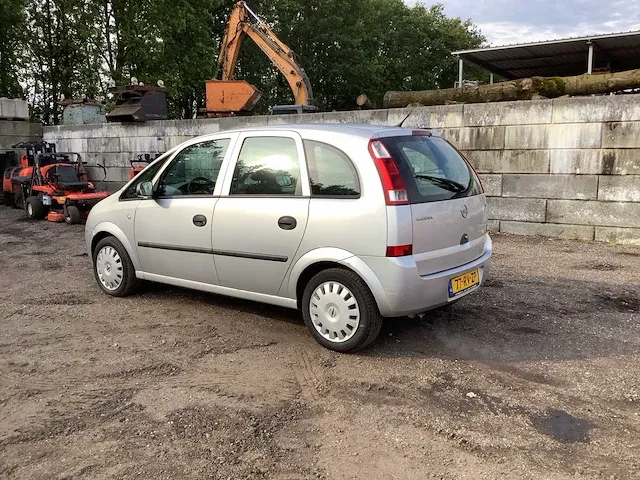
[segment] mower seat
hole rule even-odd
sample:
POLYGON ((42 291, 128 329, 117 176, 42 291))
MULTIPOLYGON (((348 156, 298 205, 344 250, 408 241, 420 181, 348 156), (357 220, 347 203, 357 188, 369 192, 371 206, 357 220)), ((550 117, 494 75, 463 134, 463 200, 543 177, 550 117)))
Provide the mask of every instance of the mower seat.
POLYGON ((57 181, 57 187, 63 190, 74 191, 79 191, 88 188, 88 182, 79 180, 77 181, 57 181))
POLYGON ((65 165, 56 165, 55 168, 50 169, 47 173, 49 180, 55 183, 58 189, 70 191, 79 191, 88 188, 88 182, 79 179, 77 171, 73 167, 65 165))

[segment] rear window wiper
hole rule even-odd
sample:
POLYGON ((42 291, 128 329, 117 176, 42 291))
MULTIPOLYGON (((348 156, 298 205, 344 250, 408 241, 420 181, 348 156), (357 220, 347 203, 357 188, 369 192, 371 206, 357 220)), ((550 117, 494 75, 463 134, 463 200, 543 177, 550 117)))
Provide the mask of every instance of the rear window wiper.
POLYGON ((413 176, 419 179, 423 179, 431 181, 448 190, 454 192, 463 192, 468 188, 461 184, 452 180, 440 177, 422 174, 417 174, 413 176))

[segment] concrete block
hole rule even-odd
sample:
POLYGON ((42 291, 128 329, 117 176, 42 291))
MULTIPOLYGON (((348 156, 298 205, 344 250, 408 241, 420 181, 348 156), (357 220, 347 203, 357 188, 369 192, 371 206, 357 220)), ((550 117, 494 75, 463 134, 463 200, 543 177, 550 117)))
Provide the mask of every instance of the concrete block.
POLYGON ((603 148, 640 148, 640 122, 611 122, 604 124, 602 143, 603 148))
POLYGON ((602 173, 605 175, 636 175, 640 174, 640 149, 636 150, 632 149, 614 149, 610 150, 602 150, 602 173))
MULTIPOLYGON (((129 168, 119 167, 107 167, 106 170, 107 173, 106 182, 125 182, 129 181, 130 172, 129 168)), ((92 166, 88 166, 87 171, 89 178, 93 181, 98 182, 102 180, 104 176, 104 172, 101 168, 92 166)))
POLYGON ((598 195, 598 200, 611 201, 636 202, 640 202, 640 175, 622 176, 601 176, 599 180, 598 195))
POLYGON ((601 144, 602 124, 555 124, 553 125, 533 125, 511 126, 506 126, 505 143, 505 149, 568 149, 591 148, 599 148, 601 144))
POLYGON ((595 150, 591 149, 583 150, 550 150, 550 172, 558 174, 598 174, 602 173, 602 159, 603 155, 602 150, 595 150))
POLYGON ((594 226, 569 225, 565 224, 539 223, 508 221, 501 221, 500 226, 501 232, 519 235, 531 235, 566 239, 573 240, 594 240, 594 226))
POLYGON ((462 150, 500 150, 504 149, 505 141, 505 127, 478 127, 448 128, 443 130, 444 136, 458 148, 462 150))
POLYGON ((136 155, 129 152, 123 153, 88 153, 83 159, 90 165, 102 164, 106 167, 121 167, 130 168, 130 161, 135 159, 136 155))
POLYGON ((175 147, 180 145, 185 142, 195 137, 191 136, 172 136, 167 138, 165 142, 166 150, 168 150, 175 147))
POLYGON ((498 220, 488 220, 487 225, 487 230, 492 233, 496 233, 500 231, 500 221, 498 220))
POLYGON ((149 126, 151 129, 150 133, 156 136, 196 136, 216 133, 221 130, 227 130, 239 127, 239 122, 236 122, 236 118, 229 118, 219 119, 216 118, 212 119, 197 119, 179 120, 155 122, 149 126), (222 124, 223 120, 226 126, 223 129, 222 124))
POLYGON ((0 117, 9 118, 17 118, 17 111, 16 104, 13 99, 2 97, 4 98, 0 98, 0 117))
POLYGON ((388 125, 388 110, 359 110, 336 112, 327 112, 320 114, 315 114, 318 118, 318 122, 327 123, 340 123, 363 124, 388 125))
POLYGON ((598 174, 609 175, 627 175, 640 174, 640 149, 604 149, 600 150, 550 150, 550 173, 598 174))
POLYGON ((58 143, 56 145, 57 151, 63 151, 74 152, 79 153, 83 156, 88 150, 88 140, 86 139, 73 138, 73 139, 65 139, 66 147, 64 151, 58 143))
POLYGON ((640 228, 640 203, 616 202, 585 201, 575 200, 548 200, 547 215, 546 221, 550 223, 564 223, 569 224, 620 227, 640 228))
POLYGON ((552 123, 591 123, 621 121, 629 121, 640 120, 640 95, 621 95, 619 96, 606 96, 584 97, 562 98, 553 100, 553 112, 552 123))
POLYGON ((523 175, 505 174, 503 179, 502 190, 502 196, 509 197, 546 198, 596 200, 598 193, 598 177, 594 175, 557 175, 549 174, 545 175, 535 174, 523 175))
POLYGON ((595 240, 598 241, 619 244, 635 245, 640 246, 640 229, 634 228, 624 228, 602 227, 595 227, 595 240))
POLYGON ((388 110, 388 118, 385 124, 392 125, 396 125, 400 122, 411 112, 411 114, 404 123, 403 126, 414 127, 422 127, 436 129, 444 128, 463 127, 463 105, 445 105, 443 106, 419 107, 414 109, 410 107, 402 109, 392 109, 388 110))
POLYGON ((18 99, 14 99, 15 105, 15 109, 16 117, 19 118, 25 119, 29 119, 29 109, 27 101, 25 100, 18 99))
POLYGON ((121 151, 125 152, 144 153, 155 153, 164 151, 165 142, 163 137, 122 137, 120 143, 121 151))
POLYGON ((271 125, 302 124, 323 123, 323 114, 317 113, 307 113, 305 114, 272 115, 267 116, 267 124, 271 125))
POLYGON ((111 138, 106 137, 102 138, 87 138, 87 152, 98 153, 117 153, 121 152, 121 138, 111 138))
POLYGON ((502 175, 498 174, 480 174, 480 179, 482 183, 484 190, 486 196, 502 196, 502 175))
POLYGON ((465 151, 464 153, 476 170, 480 173, 549 173, 549 152, 545 150, 503 150, 501 151, 465 151))
POLYGON ((541 124, 547 124, 551 123, 552 115, 552 101, 548 100, 540 100, 538 101, 525 101, 503 102, 476 104, 468 104, 464 105, 463 122, 464 126, 520 125, 541 124))
POLYGON ((1 120, 0 118, 0 136, 21 136, 42 138, 43 132, 42 124, 20 121, 15 121, 1 120))
MULTIPOLYGON (((244 116, 240 117, 233 117, 214 119, 218 125, 219 131, 234 130, 251 127, 259 127, 266 126, 268 116, 244 116)), ((209 132, 207 128, 213 125, 210 121, 204 120, 195 122, 203 122, 190 125, 189 131, 192 133, 196 130, 198 135, 209 133, 216 133, 214 132, 209 132)))
POLYGON ((504 197, 487 197, 488 211, 488 218, 494 220, 514 220, 536 222, 545 222, 546 200, 542 199, 502 198, 504 197))

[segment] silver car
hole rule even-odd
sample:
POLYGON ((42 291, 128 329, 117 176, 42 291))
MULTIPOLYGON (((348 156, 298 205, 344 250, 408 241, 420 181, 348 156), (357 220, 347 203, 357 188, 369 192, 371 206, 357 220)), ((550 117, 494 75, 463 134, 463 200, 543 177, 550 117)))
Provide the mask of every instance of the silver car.
POLYGON ((98 285, 108 295, 123 296, 133 293, 141 279, 299 309, 312 336, 326 348, 344 352, 369 346, 378 336, 384 318, 415 314, 452 303, 479 288, 488 274, 493 244, 487 232, 487 206, 481 183, 469 163, 448 141, 430 130, 368 125, 321 124, 262 127, 221 132, 192 139, 161 156, 120 190, 93 208, 86 223, 86 241, 98 285))

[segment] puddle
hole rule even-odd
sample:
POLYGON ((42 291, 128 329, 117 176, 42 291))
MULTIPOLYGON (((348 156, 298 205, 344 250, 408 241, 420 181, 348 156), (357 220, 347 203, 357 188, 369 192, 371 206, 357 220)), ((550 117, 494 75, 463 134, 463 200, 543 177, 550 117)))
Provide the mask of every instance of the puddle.
POLYGON ((589 436, 589 430, 595 427, 593 423, 585 419, 577 418, 561 410, 549 410, 540 415, 532 415, 530 418, 534 427, 540 432, 550 436, 560 443, 587 443, 590 441, 589 436))

